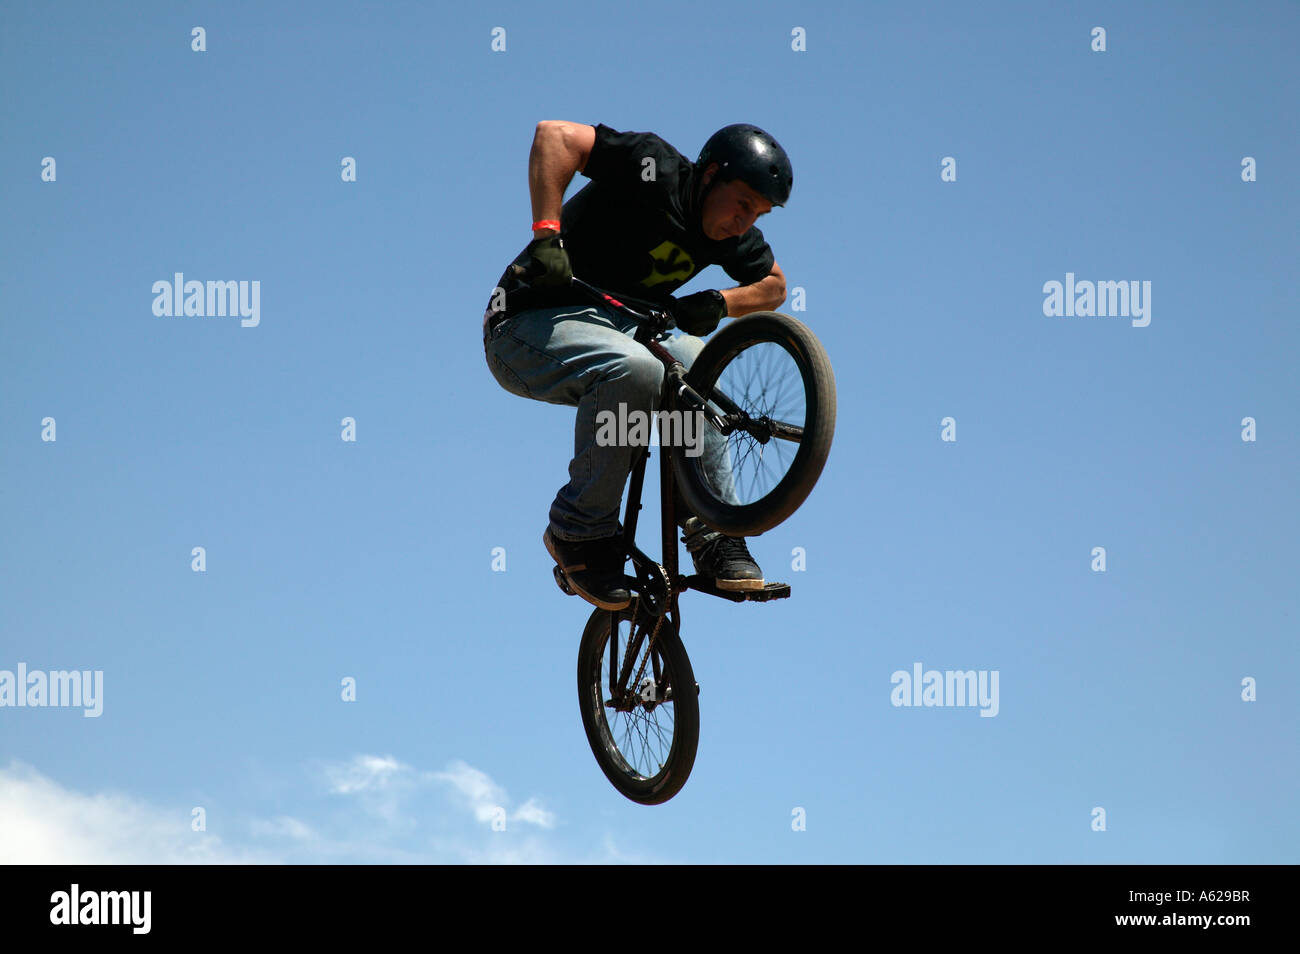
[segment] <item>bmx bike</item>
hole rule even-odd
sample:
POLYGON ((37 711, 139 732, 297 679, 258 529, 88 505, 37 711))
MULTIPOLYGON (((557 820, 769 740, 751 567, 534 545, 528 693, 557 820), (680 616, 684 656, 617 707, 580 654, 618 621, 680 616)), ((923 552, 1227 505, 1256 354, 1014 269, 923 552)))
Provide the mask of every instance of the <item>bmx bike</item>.
MULTIPOLYGON (((696 414, 725 441, 730 473, 726 488, 704 464, 703 455, 690 456, 681 446, 660 444, 662 563, 637 548, 635 534, 650 445, 647 440, 631 471, 623 535, 624 557, 632 560, 635 576, 624 576, 633 601, 622 610, 595 609, 585 626, 579 650, 577 676, 583 726, 593 753, 605 776, 622 795, 641 804, 662 804, 681 790, 694 765, 699 739, 699 688, 680 634, 679 595, 690 589, 738 602, 780 599, 791 595, 788 583, 767 582, 762 589, 724 590, 707 577, 679 574, 674 487, 703 524, 730 536, 754 536, 774 528, 797 510, 815 486, 830 452, 836 413, 835 380, 827 354, 809 328, 794 317, 775 312, 756 312, 734 319, 713 335, 688 370, 658 342, 672 325, 671 315, 652 303, 638 302, 636 307, 575 277, 572 281, 599 302, 634 319, 639 327, 634 337, 665 365, 661 410, 696 414)), ((573 594, 563 570, 557 565, 553 574, 562 591, 573 594)))

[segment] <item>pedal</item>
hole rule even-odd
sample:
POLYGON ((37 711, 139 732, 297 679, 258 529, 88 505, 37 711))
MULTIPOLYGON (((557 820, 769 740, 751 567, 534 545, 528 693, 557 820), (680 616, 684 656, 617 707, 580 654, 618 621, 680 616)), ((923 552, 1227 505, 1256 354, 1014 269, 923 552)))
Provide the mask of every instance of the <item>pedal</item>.
POLYGON ((790 584, 777 582, 767 582, 762 590, 742 591, 745 599, 755 601, 765 601, 776 599, 788 598, 791 594, 790 584))
POLYGON ((695 590, 735 602, 749 601, 762 602, 778 599, 787 598, 792 594, 790 584, 778 582, 767 582, 761 590, 720 590, 711 579, 697 575, 690 575, 683 580, 684 588, 695 590))
POLYGON ((553 567, 553 574, 558 587, 567 595, 576 595, 574 590, 571 587, 562 569, 557 565, 553 567))

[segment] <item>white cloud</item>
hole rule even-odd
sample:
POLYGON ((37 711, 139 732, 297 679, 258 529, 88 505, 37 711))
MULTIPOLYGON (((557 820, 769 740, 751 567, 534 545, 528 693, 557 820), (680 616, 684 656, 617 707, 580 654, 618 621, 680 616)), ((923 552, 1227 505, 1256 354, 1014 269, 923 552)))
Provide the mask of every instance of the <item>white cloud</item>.
POLYGON ((0 864, 449 863, 494 864, 617 863, 637 860, 619 852, 607 835, 595 851, 560 842, 555 833, 557 818, 533 796, 516 806, 503 787, 485 773, 462 761, 451 762, 444 771, 419 772, 389 756, 358 755, 347 761, 320 763, 297 777, 302 783, 281 799, 292 813, 259 818, 248 812, 222 811, 224 840, 213 833, 192 831, 189 804, 160 807, 134 796, 115 792, 83 793, 64 786, 16 760, 0 770, 0 864), (490 822, 503 814, 509 820, 505 831, 496 831, 490 822))
POLYGON ((0 864, 191 864, 261 863, 271 859, 252 852, 227 847, 213 833, 192 831, 190 808, 161 809, 120 793, 85 794, 67 789, 21 762, 14 761, 0 771, 0 864))
POLYGON ((330 791, 336 794, 353 794, 359 792, 380 790, 389 786, 396 776, 410 770, 390 756, 384 757, 365 755, 358 755, 347 763, 327 765, 325 770, 331 786, 330 791))
POLYGON ((530 823, 546 829, 551 829, 555 827, 555 818, 554 814, 542 808, 535 800, 531 798, 512 814, 510 819, 530 823))
POLYGON ((445 771, 428 773, 430 778, 449 785, 456 794, 460 802, 471 810, 477 820, 488 824, 496 817, 504 815, 510 820, 536 825, 548 829, 555 827, 555 816, 541 807, 532 797, 511 814, 506 809, 507 797, 505 791, 486 774, 462 761, 456 760, 445 771))
POLYGON ((445 771, 429 773, 429 778, 449 785, 463 806, 468 807, 478 821, 488 823, 499 812, 504 812, 505 792, 483 772, 461 761, 456 761, 445 771))

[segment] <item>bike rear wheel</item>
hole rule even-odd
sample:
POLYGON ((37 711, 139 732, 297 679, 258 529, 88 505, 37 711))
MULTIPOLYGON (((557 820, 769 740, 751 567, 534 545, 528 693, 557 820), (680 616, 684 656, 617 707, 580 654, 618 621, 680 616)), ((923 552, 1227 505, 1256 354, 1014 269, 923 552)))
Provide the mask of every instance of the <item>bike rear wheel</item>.
POLYGON ((687 781, 695 760, 699 733, 698 687, 684 646, 670 617, 665 617, 652 646, 648 646, 655 621, 643 612, 633 626, 633 606, 617 612, 599 609, 593 612, 583 632, 578 661, 578 688, 584 729, 593 753, 604 774, 620 793, 639 804, 659 804, 673 797, 687 781), (613 663, 615 674, 611 679, 611 621, 617 617, 613 663), (630 645, 637 651, 633 659, 627 659, 630 645), (622 682, 627 690, 614 688, 622 682))
POLYGON ((780 524, 799 508, 815 486, 827 459, 834 432, 836 403, 834 375, 824 348, 806 325, 790 316, 774 312, 756 312, 731 321, 710 339, 686 374, 685 381, 709 403, 709 411, 728 421, 727 458, 731 467, 720 475, 710 466, 708 453, 690 457, 679 449, 671 455, 675 478, 685 502, 706 525, 733 536, 756 536, 780 524))

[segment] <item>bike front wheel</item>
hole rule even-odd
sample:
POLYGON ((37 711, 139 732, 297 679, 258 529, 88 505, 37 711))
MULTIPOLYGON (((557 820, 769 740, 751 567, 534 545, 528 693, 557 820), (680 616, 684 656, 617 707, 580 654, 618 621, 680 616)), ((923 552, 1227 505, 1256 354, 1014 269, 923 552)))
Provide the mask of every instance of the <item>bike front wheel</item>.
POLYGON ((651 645, 654 620, 643 612, 634 620, 632 606, 619 611, 596 609, 584 629, 578 660, 578 689, 584 728, 593 753, 604 774, 621 794, 640 804, 659 804, 673 797, 687 781, 695 760, 699 733, 698 689, 687 654, 670 617, 665 617, 651 645))
POLYGON ((710 339, 686 373, 685 380, 708 404, 708 413, 722 425, 722 432, 707 435, 703 453, 692 456, 678 450, 672 456, 674 475, 684 500, 704 524, 732 536, 755 536, 779 525, 799 508, 815 486, 826 462, 833 437, 836 413, 835 381, 827 353, 810 329, 794 317, 774 312, 756 312, 731 321, 710 339), (725 453, 710 451, 709 442, 725 441, 725 453))

